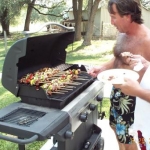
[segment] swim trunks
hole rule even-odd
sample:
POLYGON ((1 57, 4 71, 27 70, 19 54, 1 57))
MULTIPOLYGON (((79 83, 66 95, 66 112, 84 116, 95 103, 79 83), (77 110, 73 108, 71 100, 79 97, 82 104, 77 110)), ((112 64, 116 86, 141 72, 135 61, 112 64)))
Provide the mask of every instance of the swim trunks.
POLYGON ((110 119, 110 125, 114 127, 115 127, 116 131, 116 136, 117 134, 118 139, 121 143, 128 144, 132 143, 133 142, 133 138, 130 134, 129 136, 128 130, 133 123, 134 121, 134 117, 135 103, 136 97, 131 96, 123 94, 120 89, 115 89, 117 88, 113 87, 111 93, 110 101, 111 103, 110 112, 110 116, 109 121, 110 119))

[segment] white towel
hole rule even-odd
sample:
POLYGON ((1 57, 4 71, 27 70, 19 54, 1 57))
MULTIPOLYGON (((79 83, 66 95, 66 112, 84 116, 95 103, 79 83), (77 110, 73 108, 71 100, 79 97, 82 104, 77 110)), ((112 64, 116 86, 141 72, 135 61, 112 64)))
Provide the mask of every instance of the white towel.
MULTIPOLYGON (((150 102, 148 102, 144 100, 140 99, 142 98, 137 97, 136 100, 136 104, 134 116, 134 123, 131 128, 135 131, 139 130, 141 131, 144 138, 145 138, 146 146, 147 150, 150 150, 150 102)), ((140 85, 145 89, 149 89, 150 91, 150 66, 146 71, 142 79, 140 85)))

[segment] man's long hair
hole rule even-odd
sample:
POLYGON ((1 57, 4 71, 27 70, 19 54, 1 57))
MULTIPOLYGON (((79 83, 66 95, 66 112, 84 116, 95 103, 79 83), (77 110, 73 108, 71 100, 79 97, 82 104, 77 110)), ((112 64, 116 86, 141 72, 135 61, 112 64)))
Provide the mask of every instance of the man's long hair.
POLYGON ((108 10, 110 14, 114 14, 115 12, 113 10, 112 5, 115 4, 119 14, 121 15, 119 16, 130 15, 131 15, 132 22, 137 22, 135 23, 141 24, 143 23, 143 19, 141 17, 142 13, 141 15, 141 5, 139 0, 109 0, 108 5, 108 10))

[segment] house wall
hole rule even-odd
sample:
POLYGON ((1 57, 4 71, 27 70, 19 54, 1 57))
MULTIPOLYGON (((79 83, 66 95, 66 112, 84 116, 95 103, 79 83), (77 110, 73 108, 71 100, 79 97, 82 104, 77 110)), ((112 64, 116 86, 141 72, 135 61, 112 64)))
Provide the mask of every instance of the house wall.
MULTIPOLYGON (((110 20, 110 16, 106 7, 102 7, 101 10, 100 23, 101 37, 114 37, 116 36, 118 32, 116 28, 112 25, 111 24, 110 20)), ((149 17, 150 15, 150 11, 149 11, 142 7, 142 17, 144 21, 144 23, 149 29, 150 27, 150 21, 149 17)))
POLYGON ((101 12, 99 8, 97 12, 98 13, 96 13, 94 22, 93 31, 93 36, 99 37, 101 32, 100 29, 100 16, 101 12))
POLYGON ((110 14, 109 14, 107 9, 105 6, 100 9, 101 13, 100 20, 100 28, 101 34, 99 35, 103 38, 112 38, 116 37, 116 36, 118 32, 116 28, 117 27, 115 27, 112 25, 111 24, 110 14))
MULTIPOLYGON (((93 32, 93 36, 107 38, 112 38, 116 37, 116 36, 118 32, 116 28, 112 25, 111 26, 110 16, 109 14, 106 6, 102 6, 104 7, 99 8, 96 14, 94 22, 93 32)), ((149 17, 150 15, 150 11, 148 11, 144 8, 142 6, 142 17, 144 21, 144 23, 149 29, 150 27, 150 21, 149 17)), ((81 26, 82 30, 82 32, 86 32, 85 31, 86 22, 82 22, 81 26)), ((84 20, 87 20, 88 19, 86 11, 84 11, 82 15, 84 20)), ((69 19, 72 20, 74 19, 73 13, 71 10, 69 13, 69 19)))
POLYGON ((150 18, 149 20, 150 15, 150 11, 149 11, 144 8, 142 8, 142 17, 144 21, 144 23, 150 30, 150 18))
MULTIPOLYGON (((85 32, 86 28, 86 21, 82 21, 81 24, 81 32, 85 32)), ((84 20, 88 20, 88 17, 86 12, 84 10, 82 13, 82 19, 84 20)), ((74 20, 74 18, 73 11, 69 11, 71 12, 68 12, 69 20, 74 20)), ((68 27, 71 23, 74 28, 75 24, 74 22, 64 21, 64 24, 68 24, 68 27)))

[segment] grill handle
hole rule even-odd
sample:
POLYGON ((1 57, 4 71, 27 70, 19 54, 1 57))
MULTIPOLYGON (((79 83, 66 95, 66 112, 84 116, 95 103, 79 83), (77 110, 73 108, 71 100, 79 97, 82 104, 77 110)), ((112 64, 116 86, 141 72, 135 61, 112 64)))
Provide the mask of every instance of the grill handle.
POLYGON ((14 138, 0 134, 0 139, 6 140, 12 142, 23 145, 26 144, 36 141, 38 139, 38 135, 35 135, 30 138, 26 139, 20 139, 14 138))

